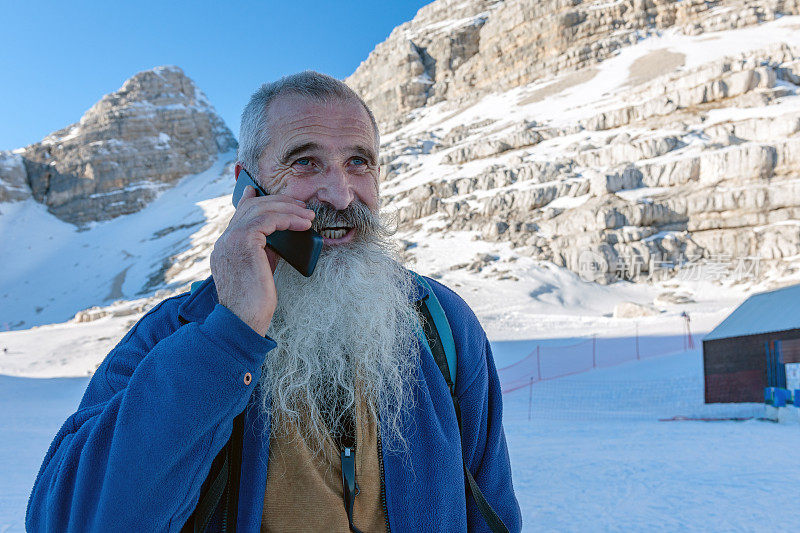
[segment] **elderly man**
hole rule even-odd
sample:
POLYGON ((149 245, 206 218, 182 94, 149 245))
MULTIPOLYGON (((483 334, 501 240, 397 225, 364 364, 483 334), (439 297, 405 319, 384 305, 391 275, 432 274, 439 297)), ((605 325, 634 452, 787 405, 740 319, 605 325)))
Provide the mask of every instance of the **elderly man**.
POLYGON ((509 459, 501 419, 503 402, 487 338, 474 315, 460 298, 439 283, 413 276, 395 260, 388 232, 378 216, 378 129, 370 109, 349 87, 328 76, 306 71, 260 87, 243 112, 236 177, 247 171, 270 195, 260 196, 248 186, 211 256, 211 277, 188 293, 162 301, 130 330, 96 371, 77 411, 65 422, 48 451, 30 497, 26 522, 28 530, 125 531, 304 531, 458 531, 520 529, 520 512, 512 487, 509 459), (305 278, 265 246, 267 236, 278 230, 303 231, 313 227, 324 237, 323 251, 312 277, 305 278), (453 336, 432 335, 420 302, 437 300, 453 336), (450 338, 457 356, 452 396, 445 373, 432 354, 450 338))

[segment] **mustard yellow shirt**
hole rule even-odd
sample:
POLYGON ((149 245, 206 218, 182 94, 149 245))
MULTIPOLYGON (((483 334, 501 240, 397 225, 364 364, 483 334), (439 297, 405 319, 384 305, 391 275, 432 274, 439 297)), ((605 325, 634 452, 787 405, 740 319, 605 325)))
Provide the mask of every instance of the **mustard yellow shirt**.
MULTIPOLYGON (((315 457, 302 439, 285 436, 270 437, 268 473, 260 532, 298 532, 317 531, 349 533, 349 526, 343 500, 342 476, 339 450, 331 439, 327 439, 322 455, 315 457)), ((354 526, 364 532, 385 532, 386 528, 380 493, 380 477, 376 422, 366 409, 358 409, 356 416, 356 448, 355 452, 356 478, 360 491, 355 498, 353 517, 354 526)))

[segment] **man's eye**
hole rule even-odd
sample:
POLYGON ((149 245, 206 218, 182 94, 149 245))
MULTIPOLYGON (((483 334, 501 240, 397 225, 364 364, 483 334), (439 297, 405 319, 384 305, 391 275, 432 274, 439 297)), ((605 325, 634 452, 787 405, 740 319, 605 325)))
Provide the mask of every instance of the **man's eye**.
POLYGON ((356 157, 351 160, 353 164, 358 165, 366 165, 367 163, 365 159, 360 157, 356 157))
POLYGON ((295 164, 298 164, 302 166, 307 166, 311 164, 311 162, 310 158, 300 158, 295 161, 295 164))

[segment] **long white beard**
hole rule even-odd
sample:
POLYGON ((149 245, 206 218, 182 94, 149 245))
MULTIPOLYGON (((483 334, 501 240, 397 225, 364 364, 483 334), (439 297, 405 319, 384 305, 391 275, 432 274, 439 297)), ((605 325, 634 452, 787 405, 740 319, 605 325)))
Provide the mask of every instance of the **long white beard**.
POLYGON ((324 249, 312 277, 305 278, 282 260, 274 275, 278 297, 278 305, 268 332, 278 345, 266 357, 259 386, 262 411, 272 410, 272 435, 291 439, 301 437, 312 453, 319 454, 326 439, 338 437, 343 415, 360 401, 374 421, 380 416, 382 428, 390 434, 382 434, 384 446, 399 450, 405 448, 403 433, 404 420, 412 408, 412 387, 416 379, 416 336, 418 317, 412 298, 414 283, 408 272, 395 260, 383 239, 376 238, 324 249))

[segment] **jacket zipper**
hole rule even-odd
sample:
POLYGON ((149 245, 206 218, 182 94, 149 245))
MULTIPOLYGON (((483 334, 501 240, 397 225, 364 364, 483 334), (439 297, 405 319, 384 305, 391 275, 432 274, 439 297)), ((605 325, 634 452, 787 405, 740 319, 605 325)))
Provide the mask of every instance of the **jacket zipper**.
POLYGON ((390 533, 389 519, 386 501, 384 472, 382 448, 382 441, 381 436, 380 425, 378 422, 377 433, 377 441, 379 465, 380 481, 380 489, 381 503, 385 519, 386 532, 390 533))

